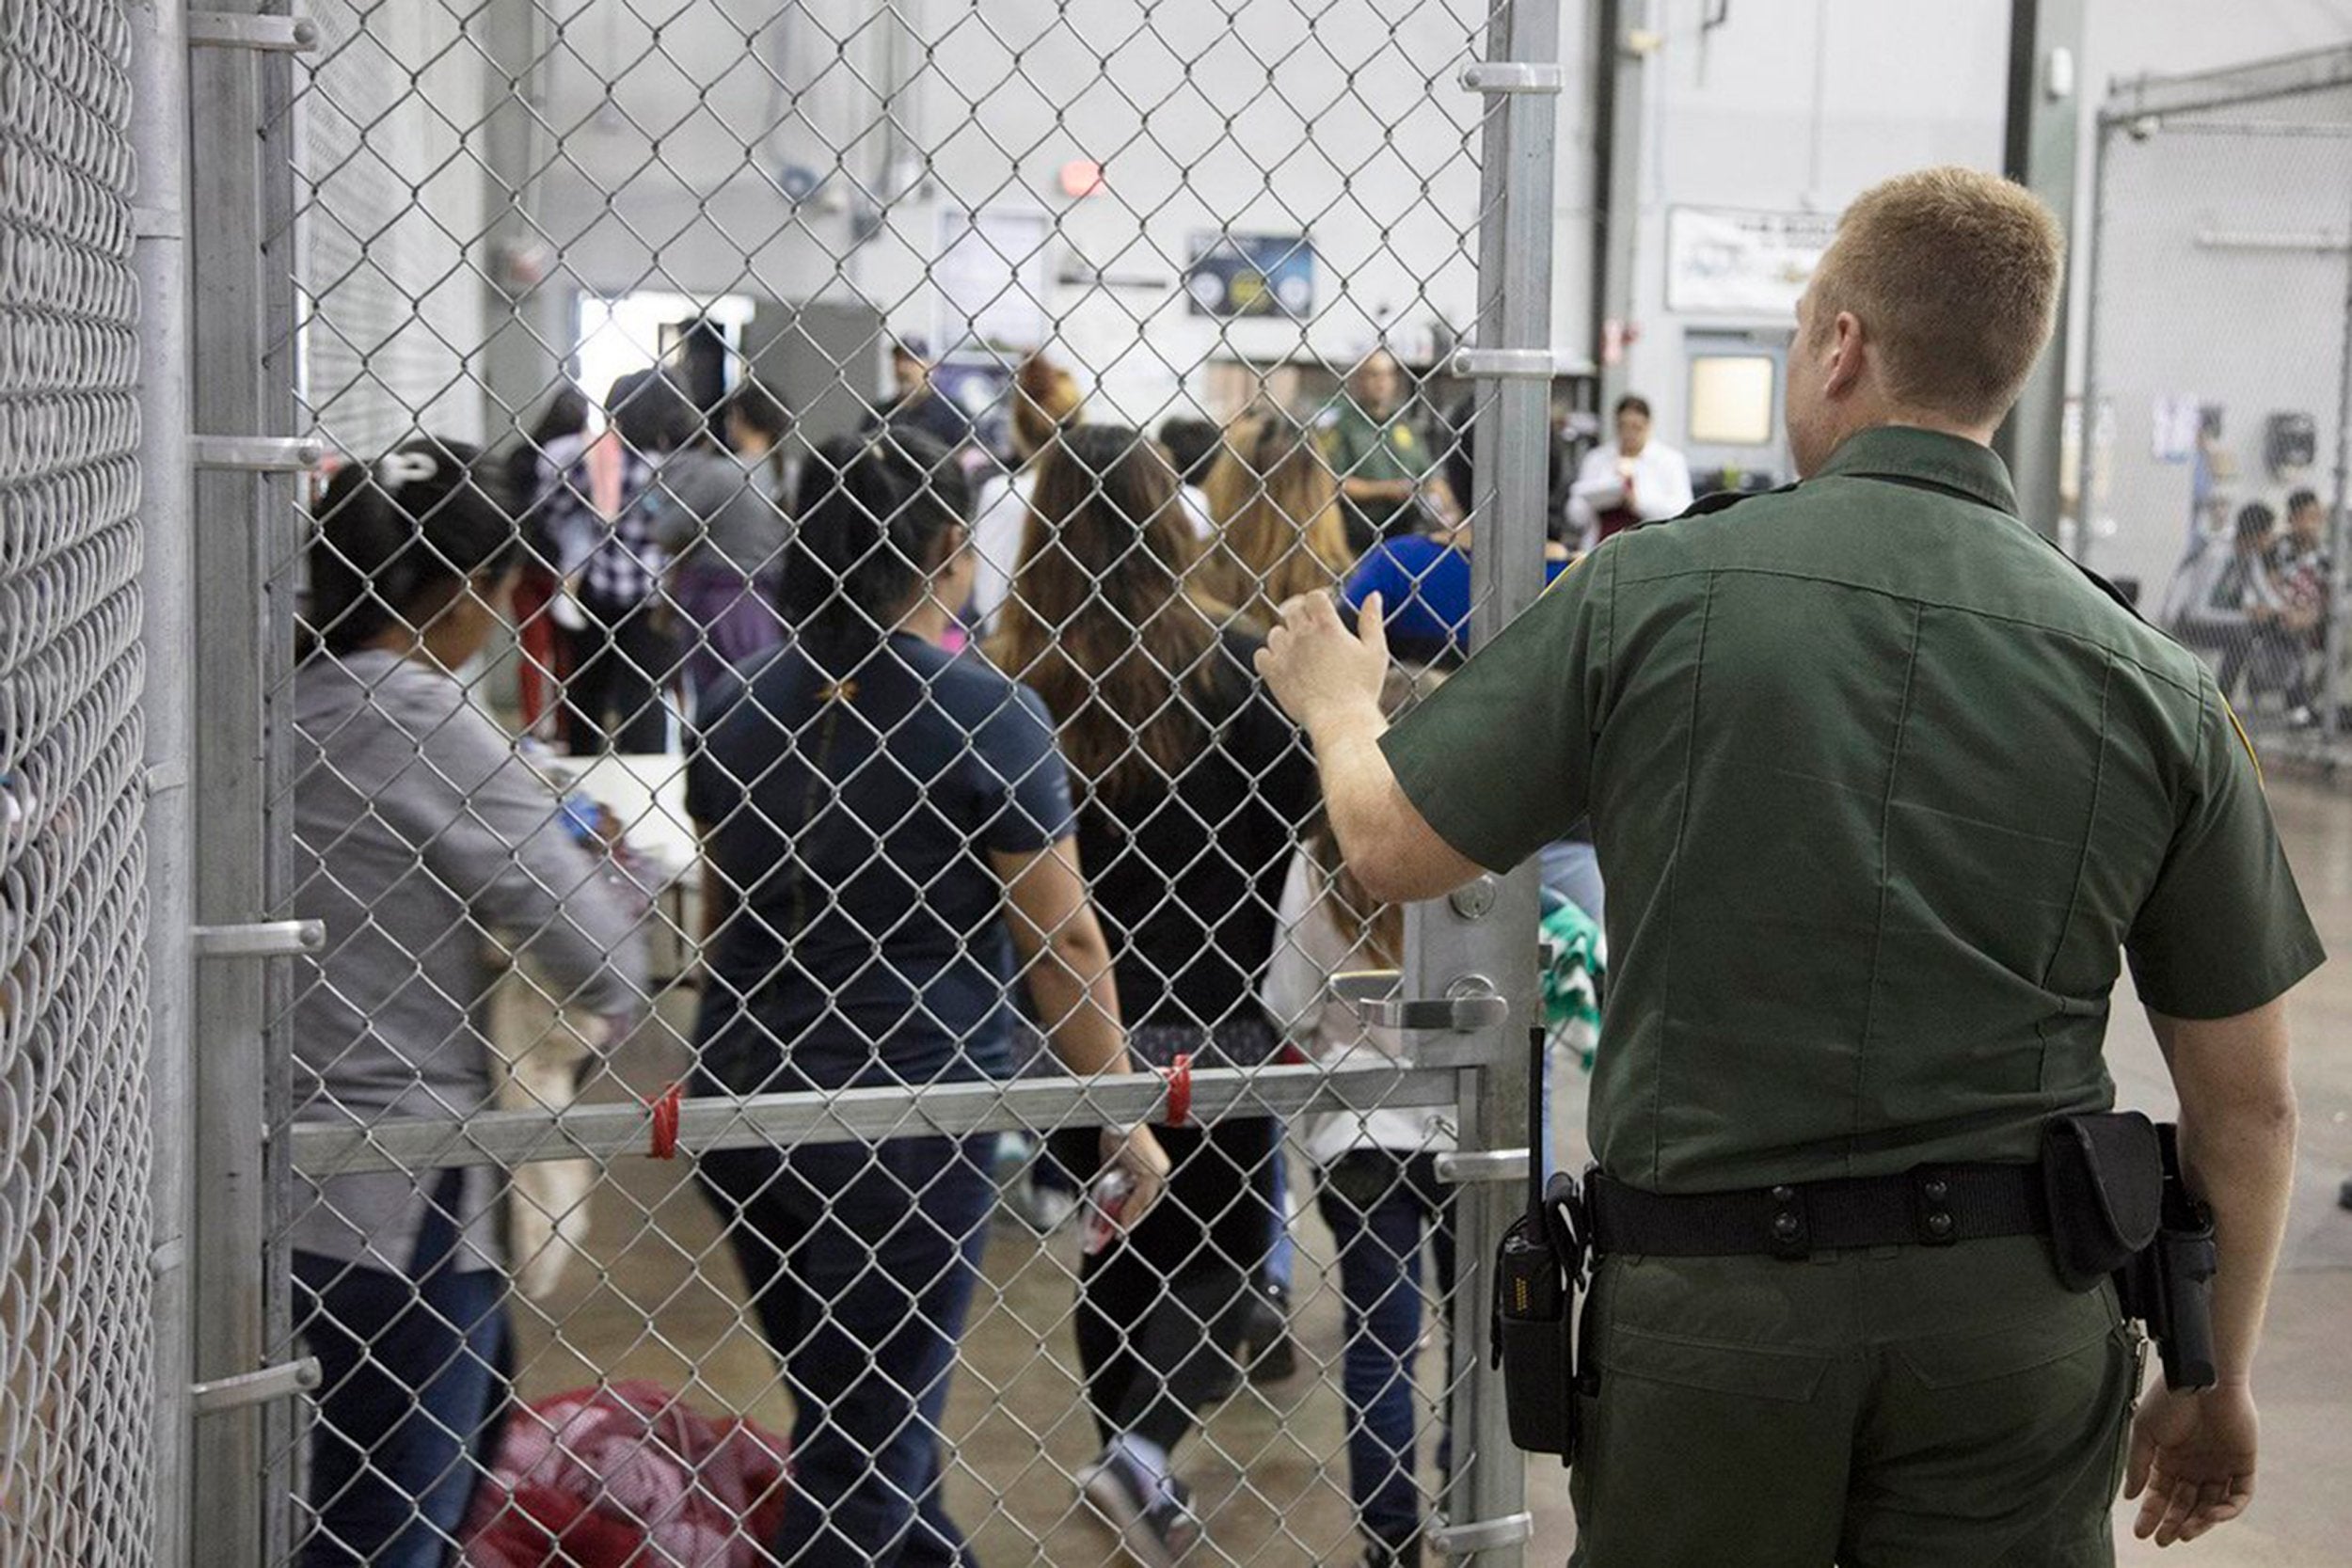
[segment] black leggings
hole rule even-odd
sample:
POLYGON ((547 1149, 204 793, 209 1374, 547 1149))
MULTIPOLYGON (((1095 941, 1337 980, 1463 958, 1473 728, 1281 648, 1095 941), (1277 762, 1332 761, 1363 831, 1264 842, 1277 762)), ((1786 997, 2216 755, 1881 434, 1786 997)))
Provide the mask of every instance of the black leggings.
POLYGON ((661 694, 673 677, 679 658, 674 639, 657 625, 658 597, 631 606, 587 598, 580 606, 590 625, 575 637, 576 666, 564 689, 566 736, 573 755, 595 755, 611 747, 624 752, 651 753, 668 749, 669 715, 661 694))
POLYGON ((1276 1123, 1269 1117, 1230 1119, 1208 1128, 1159 1129, 1157 1134, 1172 1164, 1171 1178, 1158 1204, 1126 1238, 1115 1241, 1082 1265, 1074 1332, 1091 1413, 1103 1442, 1130 1432, 1170 1452, 1192 1430, 1201 1407, 1232 1386, 1249 1288, 1269 1251, 1273 1221, 1263 1172, 1275 1146, 1276 1123))

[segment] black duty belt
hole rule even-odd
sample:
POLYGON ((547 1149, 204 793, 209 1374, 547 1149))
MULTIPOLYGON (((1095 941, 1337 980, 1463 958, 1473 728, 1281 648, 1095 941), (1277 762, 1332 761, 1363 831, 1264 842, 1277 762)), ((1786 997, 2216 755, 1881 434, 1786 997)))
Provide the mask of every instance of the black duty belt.
POLYGON ((2050 1227, 2040 1165, 1973 1164, 1928 1166, 1888 1177, 1832 1180, 1743 1191, 1696 1195, 1661 1195, 1635 1189, 1594 1170, 1585 1183, 1596 1252, 1662 1257, 1765 1255, 1802 1259, 1814 1251, 1899 1244, 1945 1245, 1971 1240, 2048 1233, 2050 1227))

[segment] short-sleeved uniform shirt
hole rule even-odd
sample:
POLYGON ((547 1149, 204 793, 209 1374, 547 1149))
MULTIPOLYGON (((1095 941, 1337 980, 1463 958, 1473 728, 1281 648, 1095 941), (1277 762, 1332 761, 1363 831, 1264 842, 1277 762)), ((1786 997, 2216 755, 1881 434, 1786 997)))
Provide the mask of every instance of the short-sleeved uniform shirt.
MULTIPOLYGON (((1421 481, 1435 467, 1438 457, 1399 410, 1377 420, 1344 397, 1326 411, 1317 421, 1320 441, 1327 463, 1343 482, 1353 479, 1380 482, 1421 481)), ((1416 504, 1407 500, 1391 509, 1366 503, 1349 503, 1375 537, 1388 530, 1397 514, 1416 504)), ((1359 552, 1370 544, 1368 538, 1355 541, 1359 552)))
POLYGON ((794 645, 767 656, 720 689, 688 768, 688 808, 705 833, 705 854, 739 900, 713 947, 697 1031, 699 1067, 706 1080, 737 1092, 967 1079, 1009 1072, 1012 954, 1004 917, 1005 887, 988 853, 1034 854, 1074 832, 1069 780, 1041 700, 975 657, 950 655, 914 637, 894 636, 845 679, 835 679, 794 645))
POLYGON ((2146 1004, 2176 1017, 2228 1017, 2270 1001, 2322 960, 2242 736, 2203 662, 2146 625, 2020 522, 2005 468, 1984 447, 1912 428, 1859 434, 1802 486, 1615 537, 1587 558, 1385 739, 1405 792, 1449 844, 1484 865, 1510 867, 1590 811, 1608 901, 1613 979, 1592 1094, 1592 1133, 1600 1164, 1619 1180, 1654 1191, 1696 1192, 1902 1171, 1925 1162, 2032 1161, 2046 1117, 2112 1104, 2101 1047, 2123 952, 2146 1004))

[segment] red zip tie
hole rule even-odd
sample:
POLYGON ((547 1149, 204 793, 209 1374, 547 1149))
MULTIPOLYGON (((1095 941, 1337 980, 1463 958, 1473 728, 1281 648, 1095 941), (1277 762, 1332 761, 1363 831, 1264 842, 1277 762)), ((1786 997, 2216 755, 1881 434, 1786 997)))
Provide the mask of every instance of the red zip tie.
POLYGON ((668 1160, 675 1158, 682 1100, 682 1085, 675 1083, 648 1104, 651 1115, 651 1132, 648 1153, 652 1159, 668 1160))
POLYGON ((1174 1056, 1168 1074, 1168 1085, 1165 1125, 1171 1127, 1184 1127, 1189 1119, 1192 1093, 1192 1054, 1179 1053, 1174 1056))

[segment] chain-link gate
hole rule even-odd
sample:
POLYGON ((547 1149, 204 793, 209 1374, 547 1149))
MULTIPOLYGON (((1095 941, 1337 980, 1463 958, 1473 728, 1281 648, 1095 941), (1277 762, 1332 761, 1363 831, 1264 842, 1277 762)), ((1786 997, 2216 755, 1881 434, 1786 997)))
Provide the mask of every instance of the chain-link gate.
POLYGON ((2136 584, 2142 611, 2208 657, 2249 732, 2270 751, 2332 761, 2344 733, 2342 544, 2346 495, 2347 387, 2352 385, 2352 53, 2341 49, 2223 71, 2120 84, 2098 117, 2088 387, 2077 494, 2087 498, 2078 549, 2103 573, 2136 584))
POLYGON ((97 0, 8 8, 0 40, 0 1560, 119 1563, 147 1560, 155 1502, 150 1110, 144 981, 148 935, 142 753, 137 293, 133 273, 130 32, 121 8, 97 0))
POLYGON ((314 436, 327 454, 295 508, 260 499, 249 571, 211 560, 246 608, 218 649, 262 697, 242 778, 261 796, 262 903, 326 939, 259 1007, 270 1048, 214 1098, 268 1109, 266 1216, 222 1218, 224 1268, 249 1270, 266 1360, 316 1356, 322 1382, 298 1423, 242 1416, 207 1481, 256 1498, 260 1561, 824 1560, 1162 1561, 1516 1560, 1528 1523, 1487 1354, 1486 1275, 1526 1135, 1525 1037, 1539 1022, 1534 869, 1406 913, 1368 906, 1326 844, 1305 743, 1257 683, 1249 655, 1279 598, 1388 584, 1402 705, 1530 601, 1544 580, 1555 5, 1389 0, 1293 5, 395 1, 321 5, 196 104, 198 184, 219 186, 199 257, 251 284, 197 369, 232 368, 251 436, 314 436))

